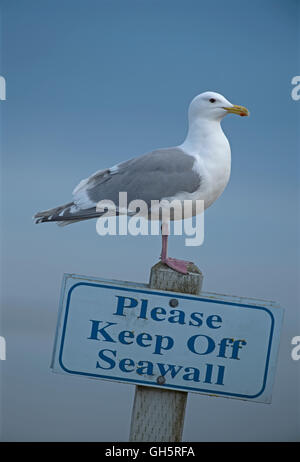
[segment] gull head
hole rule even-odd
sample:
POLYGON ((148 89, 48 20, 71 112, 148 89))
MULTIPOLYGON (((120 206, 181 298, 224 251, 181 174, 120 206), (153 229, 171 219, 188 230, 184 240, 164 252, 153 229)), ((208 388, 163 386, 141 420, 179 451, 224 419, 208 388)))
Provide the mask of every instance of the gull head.
POLYGON ((190 121, 200 119, 213 120, 220 121, 223 117, 229 113, 233 113, 242 116, 249 116, 249 111, 245 107, 233 104, 228 101, 225 97, 220 94, 215 92, 207 91, 196 96, 192 101, 189 107, 189 117, 190 121))

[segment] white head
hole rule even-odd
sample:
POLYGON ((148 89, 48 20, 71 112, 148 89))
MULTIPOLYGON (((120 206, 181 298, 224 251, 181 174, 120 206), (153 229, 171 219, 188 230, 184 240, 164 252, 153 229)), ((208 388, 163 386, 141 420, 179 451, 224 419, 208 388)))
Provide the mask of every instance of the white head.
POLYGON ((234 105, 228 101, 225 97, 218 93, 209 91, 200 94, 193 99, 189 107, 189 118, 190 122, 198 119, 202 119, 220 121, 226 114, 231 113, 239 114, 241 116, 249 116, 249 111, 245 107, 241 106, 234 105))

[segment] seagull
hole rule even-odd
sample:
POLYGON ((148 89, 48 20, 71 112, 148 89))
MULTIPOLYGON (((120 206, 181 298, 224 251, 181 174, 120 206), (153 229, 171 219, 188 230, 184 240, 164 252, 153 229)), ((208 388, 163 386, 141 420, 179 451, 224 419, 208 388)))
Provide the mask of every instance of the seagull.
MULTIPOLYGON (((53 222, 63 225, 100 217, 104 214, 104 209, 96 206, 101 200, 116 203, 115 215, 127 214, 132 216, 132 212, 121 209, 118 204, 120 192, 127 192, 128 201, 142 200, 146 203, 150 212, 153 201, 160 201, 166 204, 176 200, 182 205, 187 200, 191 200, 193 204, 198 200, 203 200, 204 210, 214 203, 224 190, 230 178, 231 162, 231 152, 229 143, 221 127, 221 121, 229 113, 237 114, 241 116, 249 116, 249 111, 244 107, 230 103, 225 97, 218 93, 207 91, 196 96, 190 103, 188 113, 188 131, 185 141, 180 145, 173 147, 158 149, 108 168, 96 172, 86 179, 82 180, 73 191, 73 200, 67 204, 37 213, 34 217, 36 223, 53 222)), ((167 251, 169 230, 167 222, 162 221, 162 240, 161 261, 169 267, 182 274, 187 274, 190 267, 191 262, 169 257, 167 251)), ((198 213, 193 205, 190 217, 198 213)), ((179 219, 173 215, 172 219, 179 219)))

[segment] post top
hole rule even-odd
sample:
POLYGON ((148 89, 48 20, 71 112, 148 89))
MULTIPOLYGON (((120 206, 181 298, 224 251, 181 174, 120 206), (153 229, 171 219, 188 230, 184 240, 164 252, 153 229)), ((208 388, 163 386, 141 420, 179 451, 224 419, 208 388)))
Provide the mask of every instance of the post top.
POLYGON ((149 285, 150 288, 191 294, 195 295, 199 294, 202 288, 203 279, 203 275, 199 268, 193 263, 190 263, 189 268, 189 273, 185 275, 177 272, 170 268, 162 262, 157 262, 151 269, 149 285))

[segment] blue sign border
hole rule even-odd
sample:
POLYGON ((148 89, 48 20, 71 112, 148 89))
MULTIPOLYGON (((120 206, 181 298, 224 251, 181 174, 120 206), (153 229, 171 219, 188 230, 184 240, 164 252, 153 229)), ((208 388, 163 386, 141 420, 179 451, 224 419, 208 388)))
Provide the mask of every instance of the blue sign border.
MULTIPOLYGON (((248 395, 228 392, 224 392, 217 390, 199 389, 199 388, 179 386, 168 384, 166 388, 209 394, 232 396, 240 398, 249 398, 254 399, 261 395, 265 389, 267 379, 274 328, 274 317, 271 311, 264 307, 253 305, 228 302, 217 300, 213 300, 195 296, 184 295, 176 292, 176 298, 202 301, 211 303, 242 307, 246 308, 264 310, 271 316, 271 325, 266 364, 262 389, 256 395, 248 395)), ((69 370, 64 365, 62 359, 67 323, 70 305, 71 296, 74 289, 80 285, 105 288, 137 293, 149 294, 153 294, 153 291, 144 289, 136 289, 99 283, 79 282, 81 283, 75 283, 68 291, 66 307, 59 354, 59 362, 60 366, 65 372, 73 374, 119 381, 123 382, 127 382, 155 387, 164 388, 150 381, 144 381, 132 379, 128 379, 121 377, 115 377, 69 370)), ((160 292, 156 290, 157 295, 165 296, 170 298, 170 293, 166 292, 167 291, 160 292)))

